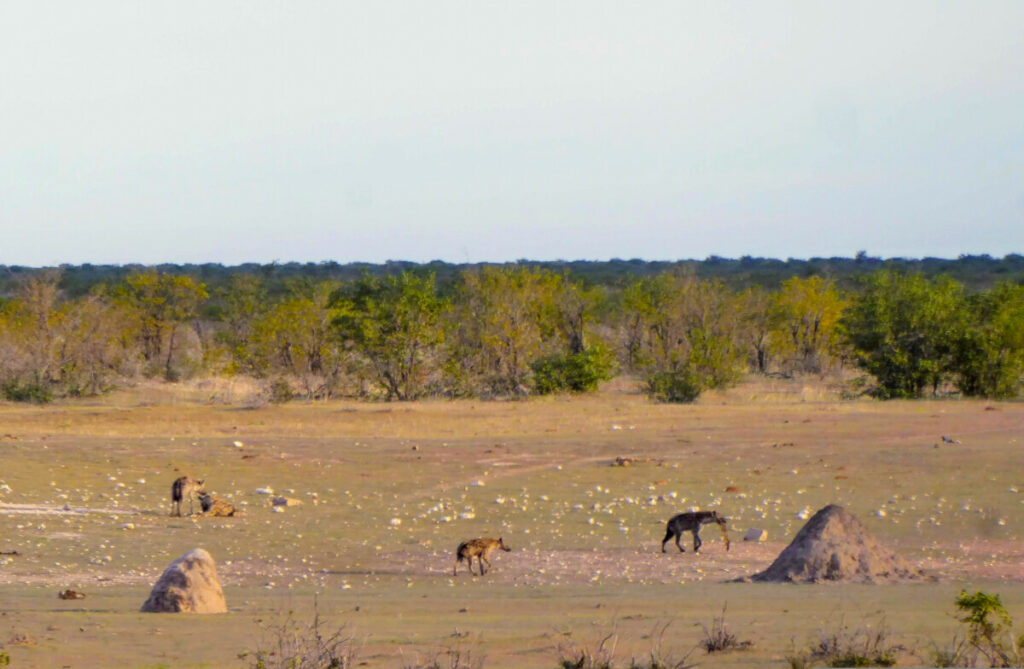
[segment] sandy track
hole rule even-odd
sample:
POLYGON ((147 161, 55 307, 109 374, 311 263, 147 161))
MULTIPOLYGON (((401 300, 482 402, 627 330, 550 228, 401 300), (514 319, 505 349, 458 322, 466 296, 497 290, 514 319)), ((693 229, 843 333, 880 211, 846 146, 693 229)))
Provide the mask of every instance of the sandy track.
POLYGON ((135 509, 93 508, 85 507, 73 507, 69 505, 19 504, 15 503, 0 503, 0 515, 77 515, 96 514, 114 516, 138 515, 142 512, 135 509))

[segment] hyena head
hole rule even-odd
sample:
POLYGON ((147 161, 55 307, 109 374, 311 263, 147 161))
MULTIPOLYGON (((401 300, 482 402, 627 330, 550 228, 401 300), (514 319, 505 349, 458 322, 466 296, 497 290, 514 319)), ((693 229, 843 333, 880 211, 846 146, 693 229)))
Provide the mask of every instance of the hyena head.
POLYGON ((711 516, 714 522, 722 526, 726 526, 728 519, 722 516, 719 516, 717 511, 712 511, 711 516))
POLYGON ((204 491, 199 494, 199 499, 203 512, 205 513, 209 512, 213 505, 214 501, 212 497, 204 491))
POLYGON ((503 538, 499 537, 498 542, 498 547, 504 551, 509 552, 511 551, 511 548, 506 545, 503 540, 503 538))

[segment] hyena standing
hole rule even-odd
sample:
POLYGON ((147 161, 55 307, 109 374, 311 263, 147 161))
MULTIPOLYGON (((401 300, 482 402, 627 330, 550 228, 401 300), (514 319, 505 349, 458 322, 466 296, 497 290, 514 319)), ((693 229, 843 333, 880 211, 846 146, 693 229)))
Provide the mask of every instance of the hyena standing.
POLYGON ((460 543, 457 549, 453 575, 457 575, 457 569, 460 562, 465 560, 472 575, 472 558, 477 557, 479 564, 481 577, 485 574, 484 563, 490 568, 491 564, 489 559, 495 550, 500 549, 507 552, 511 550, 504 542, 502 538, 495 539, 491 538, 478 538, 460 543))
POLYGON ((193 495, 199 495, 205 492, 203 488, 204 481, 193 479, 187 476, 182 476, 174 481, 171 494, 172 504, 171 516, 181 516, 181 505, 183 500, 187 498, 190 504, 190 515, 193 515, 193 495))
POLYGON ((682 533, 688 531, 693 534, 694 544, 694 553, 699 552, 702 542, 699 536, 700 529, 704 524, 717 523, 721 528, 726 550, 728 552, 730 545, 726 525, 727 519, 718 515, 717 511, 699 511, 683 513, 675 516, 667 522, 666 535, 662 542, 662 552, 665 553, 665 545, 674 535, 676 544, 681 552, 686 552, 680 543, 682 533))

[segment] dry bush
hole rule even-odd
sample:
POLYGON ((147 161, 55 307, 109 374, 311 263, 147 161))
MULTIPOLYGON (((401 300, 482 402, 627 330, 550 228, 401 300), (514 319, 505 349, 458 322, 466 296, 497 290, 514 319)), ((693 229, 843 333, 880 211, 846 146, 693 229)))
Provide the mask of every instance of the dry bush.
POLYGON ((454 646, 436 650, 427 660, 420 662, 418 655, 410 661, 405 658, 402 652, 402 660, 401 669, 484 669, 486 656, 479 653, 475 655, 472 650, 462 648, 458 646, 454 646))
POLYGON ((713 618, 710 630, 707 626, 701 625, 706 638, 699 644, 709 653, 731 650, 744 650, 753 646, 753 642, 748 640, 740 641, 736 635, 729 632, 725 621, 726 605, 723 605, 722 614, 718 617, 713 618))
POLYGON ((884 667, 893 666, 896 662, 896 653, 903 648, 889 641, 889 631, 884 618, 876 625, 867 624, 852 630, 842 619, 834 629, 822 629, 819 633, 819 640, 811 647, 809 659, 833 667, 884 667))
POLYGON ((558 665, 559 669, 614 669, 614 655, 618 640, 618 635, 614 623, 611 631, 593 644, 582 644, 572 641, 560 643, 558 649, 559 656, 558 665))
POLYGON ((631 658, 629 669, 691 669, 697 665, 689 662, 689 658, 696 646, 680 656, 673 652, 665 649, 664 640, 664 635, 671 623, 656 624, 649 637, 653 643, 646 659, 631 658))
POLYGON ((355 666, 358 658, 359 646, 355 637, 347 631, 344 625, 331 629, 326 629, 320 617, 318 606, 314 599, 314 610, 312 622, 302 622, 296 619, 294 612, 290 611, 278 621, 266 624, 263 628, 264 638, 270 637, 256 651, 240 653, 239 658, 251 660, 251 669, 350 669, 355 666))

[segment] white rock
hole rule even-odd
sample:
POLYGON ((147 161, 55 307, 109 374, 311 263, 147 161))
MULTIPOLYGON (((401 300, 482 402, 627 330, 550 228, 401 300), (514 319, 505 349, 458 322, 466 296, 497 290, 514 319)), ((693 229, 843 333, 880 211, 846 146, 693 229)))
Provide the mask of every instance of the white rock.
POLYGON ((236 448, 240 448, 239 449, 244 447, 244 443, 237 440, 233 442, 233 446, 236 448))
POLYGON ((756 528, 752 528, 747 531, 743 538, 743 541, 754 542, 762 542, 767 541, 767 533, 764 529, 756 528))

